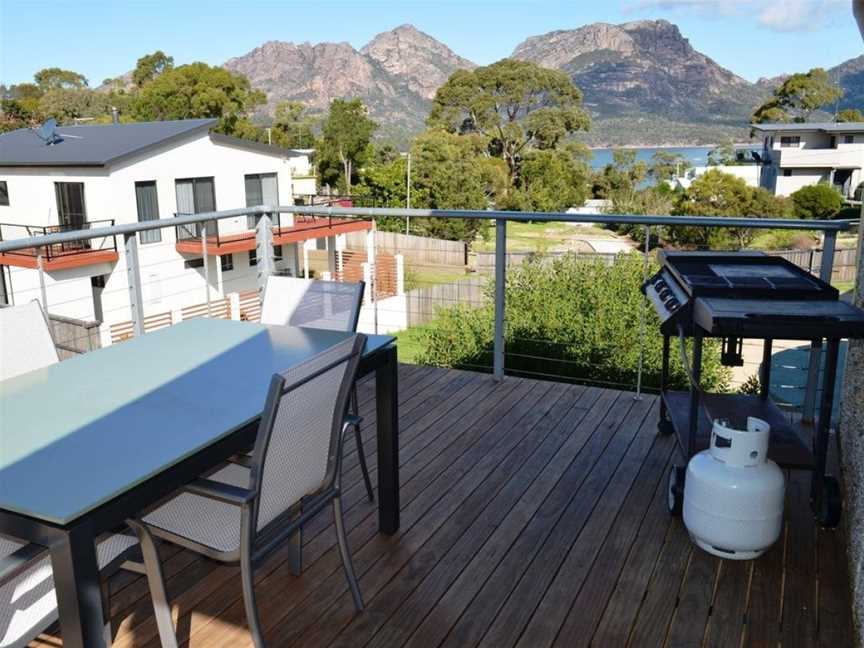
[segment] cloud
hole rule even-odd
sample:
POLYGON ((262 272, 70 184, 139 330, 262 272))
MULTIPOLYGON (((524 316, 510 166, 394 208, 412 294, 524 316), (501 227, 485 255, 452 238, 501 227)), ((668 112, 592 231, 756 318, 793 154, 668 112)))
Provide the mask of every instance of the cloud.
POLYGON ((755 18, 758 25, 769 30, 786 32, 793 31, 810 31, 823 27, 833 15, 843 12, 849 13, 850 4, 848 0, 636 0, 626 4, 625 9, 630 11, 657 10, 672 12, 691 12, 706 15, 735 16, 755 18))

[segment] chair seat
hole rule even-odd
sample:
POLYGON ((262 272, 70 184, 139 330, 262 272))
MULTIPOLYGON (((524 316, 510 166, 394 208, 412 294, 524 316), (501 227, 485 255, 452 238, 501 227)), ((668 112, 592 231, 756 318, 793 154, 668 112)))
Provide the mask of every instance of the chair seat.
MULTIPOLYGON (((50 559, 47 551, 44 557, 36 562, 27 570, 0 587, 0 648, 8 648, 24 646, 57 619, 57 605, 50 559)), ((129 535, 113 534, 97 545, 97 558, 100 569, 119 557, 123 552, 137 544, 136 537, 129 535)), ((0 558, 6 558, 25 544, 13 540, 0 537, 0 558)))
MULTIPOLYGON (((160 530, 219 552, 233 552, 239 550, 240 536, 241 512, 239 507, 194 494, 184 492, 178 495, 142 519, 156 535, 163 535, 160 530)), ((208 479, 244 488, 249 487, 249 468, 236 464, 229 464, 223 468, 209 476, 208 479)))

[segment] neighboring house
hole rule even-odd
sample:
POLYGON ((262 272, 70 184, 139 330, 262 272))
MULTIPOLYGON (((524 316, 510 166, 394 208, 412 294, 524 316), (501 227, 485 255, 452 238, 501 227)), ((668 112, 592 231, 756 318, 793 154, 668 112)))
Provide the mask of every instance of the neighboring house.
MULTIPOLYGON (((58 140, 49 144, 29 128, 0 135, 0 235, 4 241, 53 232, 161 219, 168 224, 175 215, 269 204, 291 205, 315 195, 315 181, 308 150, 295 151, 212 133, 216 119, 159 122, 57 127, 58 140)), ((138 249, 145 316, 174 311, 213 298, 256 289, 255 218, 243 216, 207 225, 208 266, 205 273, 200 226, 170 227, 138 234, 138 249)), ((0 254, 0 301, 13 303, 42 298, 37 255, 41 257, 49 310, 52 314, 110 323, 128 321, 131 317, 123 240, 112 238, 0 254)), ((328 250, 335 266, 336 251, 348 231, 372 231, 372 222, 346 219, 312 219, 282 213, 273 230, 278 270, 295 275, 302 274, 308 250, 328 250)))
POLYGON ((824 182, 831 184, 847 198, 853 197, 856 188, 864 179, 862 172, 864 165, 864 123, 851 122, 847 123, 831 123, 753 124, 752 129, 763 137, 763 149, 759 154, 762 159, 761 185, 779 196, 787 196, 804 186, 824 182))

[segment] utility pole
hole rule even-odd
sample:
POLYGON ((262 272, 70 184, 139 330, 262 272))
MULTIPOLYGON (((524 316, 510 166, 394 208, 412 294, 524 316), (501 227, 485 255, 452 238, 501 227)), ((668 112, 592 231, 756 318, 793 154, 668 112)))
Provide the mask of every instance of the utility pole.
MULTIPOLYGON (((411 209, 411 153, 409 149, 407 153, 407 162, 406 185, 406 208, 411 209)), ((408 235, 410 231, 410 216, 406 216, 406 235, 408 235)))

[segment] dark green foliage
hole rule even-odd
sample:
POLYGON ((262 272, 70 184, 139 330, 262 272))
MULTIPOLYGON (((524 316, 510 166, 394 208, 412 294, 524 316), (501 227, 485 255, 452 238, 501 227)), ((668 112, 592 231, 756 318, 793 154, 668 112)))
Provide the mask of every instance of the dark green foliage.
POLYGON ((252 90, 247 79, 222 68, 198 62, 166 70, 145 84, 136 95, 131 107, 133 117, 141 121, 199 118, 218 118, 220 122, 218 128, 221 132, 233 135, 239 130, 248 131, 246 115, 265 100, 263 93, 252 90))
POLYGON ((160 50, 151 54, 143 56, 137 60, 136 67, 132 75, 132 80, 135 85, 140 87, 151 81, 161 74, 173 68, 173 57, 170 57, 160 50))
POLYGON ((328 115, 322 126, 322 133, 318 153, 318 167, 323 180, 330 182, 336 177, 339 187, 347 194, 351 194, 352 186, 360 166, 370 158, 372 153, 371 137, 379 125, 369 118, 367 109, 360 99, 334 99, 331 103, 328 115))
POLYGON ((752 117, 754 123, 781 122, 806 122, 812 113, 839 100, 843 95, 843 91, 838 84, 833 81, 823 68, 813 68, 809 72, 793 74, 774 90, 773 97, 756 109, 752 117))
POLYGON ((791 194, 790 198, 794 206, 794 213, 797 218, 808 219, 829 219, 835 217, 844 205, 843 197, 835 188, 826 183, 820 183, 812 185, 805 186, 791 194))
POLYGON ((761 390, 761 383, 758 375, 754 374, 749 376, 744 383, 740 385, 737 391, 741 394, 759 395, 761 390))
MULTIPOLYGON (((663 340, 658 331, 659 322, 654 312, 645 302, 639 288, 643 280, 643 261, 641 255, 619 255, 612 265, 579 259, 571 254, 551 260, 540 257, 509 270, 506 291, 506 366, 508 371, 547 375, 555 378, 631 387, 635 385, 639 358, 640 315, 644 312, 646 325, 643 385, 656 389, 659 385, 663 340)), ((472 309, 462 305, 441 310, 437 318, 426 327, 422 336, 424 348, 419 357, 420 362, 440 366, 490 366, 493 335, 493 316, 492 285, 490 281, 484 307, 472 309)), ((715 341, 708 341, 703 368, 703 385, 710 390, 727 390, 730 374, 719 362, 719 348, 715 341)), ((672 354, 671 385, 683 389, 687 382, 677 351, 672 354)))

